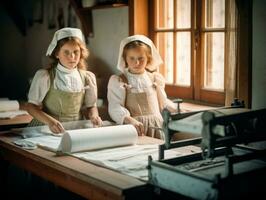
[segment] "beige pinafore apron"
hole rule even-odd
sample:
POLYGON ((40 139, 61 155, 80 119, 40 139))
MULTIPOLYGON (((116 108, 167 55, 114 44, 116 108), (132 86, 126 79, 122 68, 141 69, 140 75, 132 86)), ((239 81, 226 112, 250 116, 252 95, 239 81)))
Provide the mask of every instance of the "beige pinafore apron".
POLYGON ((162 131, 149 127, 156 127, 161 128, 163 123, 163 120, 159 110, 159 104, 156 89, 156 85, 153 74, 147 72, 149 76, 153 83, 153 84, 150 88, 146 88, 143 92, 135 93, 131 92, 131 89, 128 84, 128 81, 125 75, 123 74, 120 75, 120 79, 124 84, 125 82, 126 95, 125 106, 129 111, 132 117, 139 121, 143 123, 145 132, 144 135, 152 137, 162 139, 164 138, 163 135, 162 131))
MULTIPOLYGON (((55 68, 52 68, 49 72, 51 82, 49 90, 46 95, 43 102, 43 111, 50 115, 61 122, 73 121, 80 120, 82 117, 81 112, 81 108, 83 104, 84 95, 85 93, 83 89, 81 92, 68 92, 59 90, 54 88, 55 68)), ((33 119, 29 124, 28 126, 37 126, 44 125, 44 124, 36 119, 33 119)), ((83 85, 85 84, 85 73, 80 70, 79 71, 80 75, 82 79, 83 85)))

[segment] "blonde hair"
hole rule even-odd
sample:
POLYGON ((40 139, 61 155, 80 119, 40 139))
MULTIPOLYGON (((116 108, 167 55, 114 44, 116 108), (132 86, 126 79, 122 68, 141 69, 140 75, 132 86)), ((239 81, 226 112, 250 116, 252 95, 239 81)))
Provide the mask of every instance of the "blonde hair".
POLYGON ((75 37, 68 37, 62 39, 57 42, 57 45, 50 56, 49 56, 52 61, 48 68, 51 68, 57 65, 58 63, 58 59, 56 56, 63 45, 69 42, 70 43, 74 45, 78 45, 80 48, 81 52, 80 56, 80 60, 78 64, 77 65, 78 68, 81 69, 86 70, 87 66, 87 61, 86 61, 89 55, 89 51, 85 43, 80 40, 79 38, 75 37))
POLYGON ((126 60, 127 51, 131 49, 140 48, 142 48, 145 52, 148 60, 147 64, 150 64, 152 60, 152 54, 150 46, 141 41, 137 40, 130 42, 124 46, 123 52, 122 56, 126 64, 126 68, 127 66, 128 68, 126 60))

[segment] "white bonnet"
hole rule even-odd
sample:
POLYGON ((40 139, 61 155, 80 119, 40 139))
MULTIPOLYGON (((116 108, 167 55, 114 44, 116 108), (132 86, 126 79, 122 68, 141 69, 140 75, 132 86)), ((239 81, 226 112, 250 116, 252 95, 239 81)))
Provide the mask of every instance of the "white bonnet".
POLYGON ((163 62, 159 53, 152 41, 147 37, 143 35, 134 35, 123 39, 120 44, 117 67, 123 73, 126 66, 126 65, 125 61, 123 57, 123 52, 125 45, 133 41, 140 41, 148 45, 151 49, 152 59, 150 64, 145 67, 151 71, 157 70, 157 69, 163 62))
POLYGON ((46 54, 46 56, 50 56, 57 45, 57 42, 62 39, 64 38, 71 37, 76 37, 80 39, 81 41, 85 42, 84 37, 80 29, 76 28, 72 28, 66 27, 68 28, 63 28, 56 31, 50 44, 48 47, 46 54))

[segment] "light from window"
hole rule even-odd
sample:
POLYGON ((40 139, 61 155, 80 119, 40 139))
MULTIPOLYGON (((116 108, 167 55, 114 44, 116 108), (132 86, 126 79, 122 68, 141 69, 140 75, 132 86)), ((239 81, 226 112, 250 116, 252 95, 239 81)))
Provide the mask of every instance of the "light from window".
POLYGON ((169 32, 164 32, 162 33, 158 33, 157 36, 157 43, 156 45, 159 50, 161 56, 164 61, 164 67, 159 70, 164 76, 166 80, 167 83, 173 83, 173 75, 174 71, 173 64, 174 63, 173 58, 173 43, 174 45, 173 38, 173 34, 172 32, 168 33, 169 32))
POLYGON ((191 84, 190 77, 191 79, 191 36, 190 32, 178 32, 176 35, 176 47, 177 45, 176 56, 177 60, 176 63, 177 68, 176 73, 177 81, 177 85, 186 86, 190 86, 191 84))
POLYGON ((209 28, 224 28, 225 26, 225 0, 207 0, 205 5, 206 15, 205 22, 205 26, 209 28))
POLYGON ((159 0, 156 2, 160 5, 158 6, 157 7, 157 14, 158 12, 156 23, 157 21, 157 28, 163 28, 161 29, 168 28, 173 28, 173 23, 174 25, 173 18, 173 0, 159 0))
POLYGON ((176 5, 177 12, 176 19, 176 27, 179 28, 190 28, 191 26, 191 1, 185 0, 177 0, 176 5))
POLYGON ((206 33, 205 36, 205 51, 204 56, 205 54, 204 63, 204 74, 205 72, 204 81, 204 87, 205 89, 218 90, 223 90, 224 88, 224 33, 206 33))

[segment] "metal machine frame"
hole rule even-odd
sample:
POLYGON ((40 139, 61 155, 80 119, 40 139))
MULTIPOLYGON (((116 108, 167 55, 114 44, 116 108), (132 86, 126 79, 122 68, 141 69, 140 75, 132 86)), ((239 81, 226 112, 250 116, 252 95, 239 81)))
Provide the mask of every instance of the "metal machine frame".
MULTIPOLYGON (((195 199, 215 199, 238 198, 246 198, 247 194, 256 194, 266 190, 266 184, 264 184, 266 176, 266 149, 262 150, 258 150, 244 145, 253 142, 266 140, 266 108, 259 110, 249 110, 246 112, 215 117, 216 110, 203 111, 202 119, 203 125, 201 137, 180 141, 171 142, 171 137, 179 130, 171 130, 168 126, 168 121, 181 119, 195 113, 188 113, 171 115, 166 109, 163 113, 164 123, 163 129, 165 136, 165 143, 159 146, 159 161, 154 161, 150 156, 148 165, 149 175, 149 182, 158 189, 164 189, 195 199), (201 145, 202 151, 203 152, 169 159, 164 159, 164 151, 174 148, 182 147, 189 145, 201 145), (223 135, 217 135, 213 128, 218 125, 223 126, 225 131, 223 135), (202 164, 197 167, 187 170, 183 166, 195 165, 198 163, 202 164), (211 163, 209 166, 203 163, 211 163)), ((240 108, 244 105, 234 105, 231 107, 222 108, 222 109, 233 108, 240 108)))

